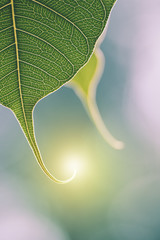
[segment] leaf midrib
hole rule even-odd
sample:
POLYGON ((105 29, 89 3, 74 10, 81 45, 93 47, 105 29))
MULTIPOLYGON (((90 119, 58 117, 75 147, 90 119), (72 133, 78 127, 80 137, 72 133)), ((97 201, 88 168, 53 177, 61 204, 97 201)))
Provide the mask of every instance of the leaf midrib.
MULTIPOLYGON (((17 29, 16 24, 16 17, 14 5, 14 0, 11 0, 11 2, 7 4, 3 7, 2 8, 6 7, 9 5, 11 5, 12 17, 13 24, 13 28, 15 44, 16 56, 17 68, 16 70, 18 74, 18 85, 20 97, 21 106, 24 120, 25 125, 28 136, 27 138, 28 141, 31 145, 34 151, 33 151, 38 159, 40 163, 42 160, 40 156, 39 151, 36 146, 30 134, 30 132, 27 121, 24 104, 22 90, 21 78, 20 73, 20 65, 19 52, 18 43, 17 30, 22 31, 19 29, 17 29)), ((88 55, 89 53, 89 47, 88 40, 84 33, 73 23, 67 19, 66 20, 68 21, 81 32, 81 33, 85 38, 87 42, 88 50, 88 55)), ((32 1, 40 5, 41 5, 46 8, 53 11, 53 10, 44 5, 39 2, 35 0, 32 1)), ((57 12, 54 13, 58 14, 57 12)), ((63 17, 64 19, 64 16, 60 16, 63 17)), ((64 57, 66 58, 65 55, 64 57)))
POLYGON ((11 3, 12 15, 13 24, 14 36, 15 41, 16 55, 17 68, 18 76, 18 81, 20 97, 22 110, 25 124, 26 128, 29 138, 28 140, 30 140, 30 144, 31 144, 34 150, 36 155, 37 155, 36 157, 40 156, 39 155, 39 153, 38 153, 34 143, 32 140, 32 137, 31 137, 27 122, 26 115, 24 107, 24 103, 23 101, 21 84, 20 71, 20 67, 19 52, 18 48, 17 31, 15 17, 14 4, 13 0, 11 0, 11 1, 10 5, 11 3))

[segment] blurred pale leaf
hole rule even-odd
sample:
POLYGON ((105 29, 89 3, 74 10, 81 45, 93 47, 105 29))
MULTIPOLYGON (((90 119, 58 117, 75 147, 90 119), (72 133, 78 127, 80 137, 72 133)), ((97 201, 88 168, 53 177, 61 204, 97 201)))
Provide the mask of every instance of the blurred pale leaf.
POLYGON ((95 124, 98 130, 107 143, 108 143, 113 147, 116 149, 122 149, 123 147, 123 142, 121 142, 115 139, 110 133, 106 127, 98 109, 98 107, 96 103, 96 92, 99 81, 103 72, 104 66, 104 60, 105 62, 104 56, 100 49, 101 48, 97 48, 86 65, 81 69, 67 85, 68 86, 72 88, 76 94, 81 100, 85 107, 91 118, 95 124))

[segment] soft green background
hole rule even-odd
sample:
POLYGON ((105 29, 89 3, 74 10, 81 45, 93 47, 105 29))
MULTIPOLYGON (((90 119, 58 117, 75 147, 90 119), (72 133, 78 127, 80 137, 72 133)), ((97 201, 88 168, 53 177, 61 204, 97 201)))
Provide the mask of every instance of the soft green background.
POLYGON ((49 169, 54 171, 55 175, 60 178, 65 178, 71 175, 71 171, 67 166, 72 158, 77 159, 81 163, 76 179, 67 185, 56 185, 47 178, 39 168, 18 124, 12 113, 4 107, 0 106, 0 198, 0 235, 2 240, 83 240, 160 240, 160 151, 160 143, 159 139, 160 131, 160 114, 159 107, 160 95, 159 44, 160 38, 159 21, 160 4, 158 0, 146 0, 118 0, 112 13, 107 34, 101 46, 106 58, 105 69, 97 93, 97 101, 104 120, 114 136, 124 141, 127 145, 123 151, 116 151, 106 144, 90 120, 81 103, 71 89, 65 87, 41 101, 37 106, 34 113, 37 140, 45 162, 49 169))

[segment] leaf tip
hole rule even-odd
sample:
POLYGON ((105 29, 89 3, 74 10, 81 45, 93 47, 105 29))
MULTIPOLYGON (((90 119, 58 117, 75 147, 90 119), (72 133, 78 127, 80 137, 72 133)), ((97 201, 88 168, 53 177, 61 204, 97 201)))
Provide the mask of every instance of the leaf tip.
POLYGON ((42 158, 40 162, 39 159, 37 159, 40 166, 43 171, 47 176, 48 178, 56 183, 61 184, 65 184, 70 182, 76 177, 77 171, 75 168, 71 177, 65 180, 60 180, 53 176, 46 167, 42 160, 42 158))
POLYGON ((125 146, 124 142, 118 141, 116 141, 115 140, 114 145, 113 147, 117 150, 121 150, 125 148, 125 146))

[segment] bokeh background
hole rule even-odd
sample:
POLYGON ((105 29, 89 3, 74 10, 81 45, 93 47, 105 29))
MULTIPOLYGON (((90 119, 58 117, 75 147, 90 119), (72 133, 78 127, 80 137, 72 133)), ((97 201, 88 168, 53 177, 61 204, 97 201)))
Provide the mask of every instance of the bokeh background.
POLYGON ((159 106, 160 100, 160 4, 160 0, 118 0, 112 12, 107 33, 101 47, 106 59, 105 68, 97 92, 97 103, 105 123, 115 137, 125 142, 125 150, 117 151, 108 146, 92 123, 79 99, 70 88, 63 87, 58 91, 39 102, 34 112, 36 136, 45 164, 59 178, 64 179, 72 175, 71 162, 76 162, 78 170, 77 177, 71 183, 64 185, 56 185, 47 178, 40 169, 14 116, 8 109, 0 105, 0 240, 7 240, 122 240, 160 240, 160 110, 159 106))

